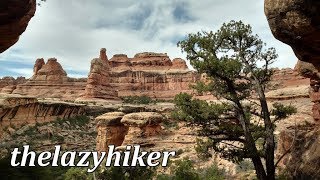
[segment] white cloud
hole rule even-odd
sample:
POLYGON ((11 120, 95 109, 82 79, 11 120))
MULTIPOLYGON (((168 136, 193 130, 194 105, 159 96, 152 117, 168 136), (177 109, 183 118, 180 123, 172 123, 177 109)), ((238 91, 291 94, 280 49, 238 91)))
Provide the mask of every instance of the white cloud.
MULTIPOLYGON (((32 65, 37 58, 42 57, 46 59, 52 57, 56 57, 66 70, 74 74, 74 72, 81 72, 85 78, 89 70, 91 59, 98 56, 99 48, 106 47, 109 59, 113 54, 124 53, 132 57, 135 53, 147 51, 162 52, 167 52, 171 58, 180 57, 185 58, 185 56, 176 45, 176 41, 183 37, 188 33, 196 32, 202 30, 216 30, 224 22, 232 20, 241 20, 252 25, 254 31, 270 46, 274 46, 278 50, 279 56, 279 61, 274 65, 280 67, 293 67, 296 62, 296 59, 290 47, 274 39, 271 33, 264 15, 263 5, 263 1, 251 0, 203 0, 199 1, 187 0, 175 0, 171 1, 155 0, 136 1, 130 0, 115 1, 113 0, 97 0, 93 1, 81 0, 49 0, 38 8, 35 16, 31 21, 26 31, 21 37, 18 43, 8 50, 0 55, 0 61, 10 61, 23 62, 32 65), (179 22, 172 12, 179 7, 181 12, 186 13, 180 16, 186 20, 179 22)), ((16 67, 8 67, 12 69, 16 67)))
POLYGON ((32 76, 33 74, 33 69, 29 68, 11 68, 7 70, 10 72, 14 72, 12 73, 18 74, 14 77, 21 76, 26 77, 28 78, 32 76))

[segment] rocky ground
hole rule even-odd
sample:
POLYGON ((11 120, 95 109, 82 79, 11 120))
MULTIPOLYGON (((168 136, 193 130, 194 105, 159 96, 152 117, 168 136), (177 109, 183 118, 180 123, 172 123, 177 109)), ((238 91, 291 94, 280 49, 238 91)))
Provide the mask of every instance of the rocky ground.
MULTIPOLYGON (((97 123, 94 119, 99 115, 109 112, 121 111, 127 114, 134 112, 157 112, 168 118, 174 107, 172 103, 168 102, 145 105, 140 105, 124 104, 119 101, 92 100, 78 102, 86 105, 86 110, 88 117, 84 116, 63 120, 59 119, 53 122, 37 123, 33 125, 27 124, 21 127, 10 126, 4 129, 4 134, 1 141, 1 155, 4 156, 12 147, 20 147, 25 144, 31 145, 31 148, 37 151, 49 150, 53 150, 55 145, 62 145, 64 151, 76 150, 96 151, 97 123)), ((187 126, 183 123, 169 120, 160 123, 162 131, 159 135, 150 137, 145 141, 152 142, 152 146, 148 147, 149 150, 158 150, 162 151, 167 150, 173 150, 177 152, 177 157, 174 159, 179 159, 187 157, 194 161, 197 167, 207 167, 213 163, 218 164, 219 167, 225 169, 230 175, 241 174, 241 177, 253 176, 254 172, 250 162, 245 162, 241 165, 237 165, 222 159, 213 153, 213 158, 207 160, 203 160, 198 157, 195 150, 196 140, 198 138, 196 129, 187 126)), ((312 102, 307 96, 308 88, 304 86, 298 86, 296 87, 287 87, 268 92, 269 102, 270 106, 275 102, 294 105, 298 109, 298 113, 278 123, 276 133, 277 135, 289 128, 296 125, 306 125, 314 123, 312 116, 312 102)), ((48 99, 45 101, 57 101, 54 99, 48 99)))

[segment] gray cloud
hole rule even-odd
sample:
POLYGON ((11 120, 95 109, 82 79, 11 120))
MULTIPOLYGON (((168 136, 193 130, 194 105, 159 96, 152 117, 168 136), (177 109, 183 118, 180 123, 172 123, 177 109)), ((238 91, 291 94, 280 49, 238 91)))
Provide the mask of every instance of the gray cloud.
MULTIPOLYGON (((186 34, 203 30, 216 30, 220 27, 222 23, 232 20, 241 20, 252 25, 254 31, 270 46, 276 47, 279 54, 279 61, 274 65, 281 67, 293 67, 296 61, 296 59, 292 51, 289 47, 274 39, 269 29, 263 10, 263 1, 251 0, 201 0, 197 1, 191 0, 174 0, 170 1, 156 0, 146 0, 142 1, 124 0, 120 1, 108 0, 96 0, 92 1, 84 0, 49 0, 37 9, 36 15, 31 21, 26 31, 21 37, 18 43, 4 53, 0 54, 0 67, 3 64, 7 65, 8 72, 16 72, 27 75, 26 68, 13 65, 21 63, 28 64, 31 68, 36 58, 41 57, 47 58, 52 57, 56 57, 66 70, 71 74, 75 76, 81 75, 86 76, 90 67, 90 62, 92 58, 98 56, 98 52, 101 47, 106 47, 109 58, 114 54, 123 53, 133 56, 135 53, 144 51, 167 52, 171 58, 180 57, 184 58, 186 56, 176 46, 176 42, 184 38, 186 34), (15 63, 4 63, 9 61, 15 63)), ((0 77, 6 74, 0 73, 0 77)))

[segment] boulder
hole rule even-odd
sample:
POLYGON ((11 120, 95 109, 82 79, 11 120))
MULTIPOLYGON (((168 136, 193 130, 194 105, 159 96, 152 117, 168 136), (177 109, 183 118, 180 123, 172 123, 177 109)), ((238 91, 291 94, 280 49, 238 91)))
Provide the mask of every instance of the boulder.
POLYGON ((265 13, 267 17, 271 30, 274 36, 279 40, 291 46, 299 60, 313 63, 320 64, 320 21, 320 1, 304 0, 265 0, 265 13))
POLYGON ((303 127, 292 127, 285 130, 280 133, 278 142, 276 158, 279 159, 283 154, 288 153, 280 162, 279 165, 280 169, 285 169, 288 174, 294 178, 292 179, 320 179, 320 173, 319 169, 320 165, 320 158, 319 156, 320 152, 320 148, 319 144, 320 140, 320 130, 315 128, 314 126, 305 126, 303 127))
POLYGON ((162 130, 160 124, 164 118, 163 117, 163 116, 157 113, 153 112, 142 112, 138 113, 134 113, 128 114, 123 117, 121 121, 124 125, 128 127, 128 131, 122 144, 123 145, 131 145, 138 144, 140 145, 147 144, 149 145, 153 143, 152 141, 152 137, 155 136, 159 136, 162 132, 162 130))
POLYGON ((112 145, 119 146, 123 143, 125 136, 126 135, 128 131, 128 127, 125 126, 120 122, 125 113, 119 112, 110 112, 112 113, 107 113, 97 117, 95 120, 97 123, 97 132, 98 132, 96 140, 96 148, 98 152, 107 151, 108 149, 108 145, 112 145))

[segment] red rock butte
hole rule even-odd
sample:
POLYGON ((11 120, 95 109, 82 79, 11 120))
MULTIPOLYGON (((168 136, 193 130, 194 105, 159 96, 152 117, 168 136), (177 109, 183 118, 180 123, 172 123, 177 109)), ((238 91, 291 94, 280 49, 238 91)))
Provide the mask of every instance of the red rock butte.
POLYGON ((129 58, 126 54, 115 54, 109 61, 106 54, 106 51, 103 47, 100 51, 100 57, 92 60, 91 67, 85 92, 84 97, 89 98, 118 99, 116 98, 119 97, 137 95, 146 95, 153 98, 172 98, 177 94, 181 92, 192 92, 189 87, 189 83, 194 83, 201 78, 197 73, 188 69, 185 61, 179 58, 175 59, 172 61, 166 53, 156 53, 150 52, 138 53, 133 58, 129 58))

